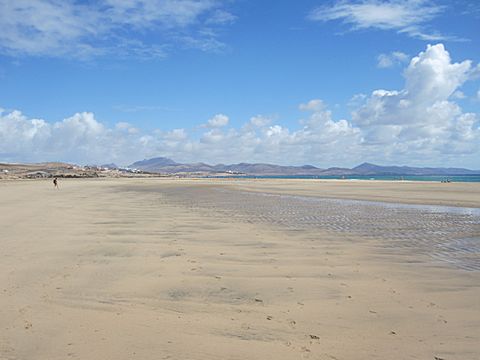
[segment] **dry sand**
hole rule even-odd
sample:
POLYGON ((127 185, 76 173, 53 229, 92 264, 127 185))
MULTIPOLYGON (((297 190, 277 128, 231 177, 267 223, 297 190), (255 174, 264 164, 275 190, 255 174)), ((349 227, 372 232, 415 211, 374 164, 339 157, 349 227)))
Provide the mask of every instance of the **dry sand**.
MULTIPOLYGON (((248 207, 250 191, 310 196, 480 207, 480 184, 452 184, 304 181, 106 179, 61 181, 59 190, 54 190, 50 181, 0 181, 0 359, 370 359, 480 359, 480 271, 467 271, 410 247, 384 246, 390 241, 384 220, 377 225, 383 230, 370 237, 353 226, 335 228, 299 221, 300 226, 292 226, 300 217, 302 206, 295 203, 278 223, 273 200, 257 202, 267 204, 271 208, 248 207)), ((479 227, 467 214, 457 217, 443 216, 441 220, 460 228, 454 235, 467 229, 470 235, 480 236, 479 227)), ((418 233, 429 234, 431 218, 403 213, 409 227, 418 226, 418 233)), ((358 203, 359 213, 371 211, 358 203)), ((316 224, 324 215, 320 214, 312 220, 316 224)))

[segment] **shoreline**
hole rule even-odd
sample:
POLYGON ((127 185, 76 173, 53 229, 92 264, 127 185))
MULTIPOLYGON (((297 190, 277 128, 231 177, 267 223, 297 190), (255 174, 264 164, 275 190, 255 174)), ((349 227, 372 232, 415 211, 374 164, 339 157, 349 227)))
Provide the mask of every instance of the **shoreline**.
MULTIPOLYGON (((207 186, 224 186, 229 188, 251 192, 290 195, 329 199, 369 201, 391 204, 437 205, 451 207, 480 208, 480 183, 470 182, 443 183, 427 181, 415 181, 401 180, 397 181, 385 180, 355 180, 333 179, 252 179, 230 178, 199 178, 169 177, 159 176, 157 177, 120 177, 76 178, 61 178, 59 183, 80 182, 113 182, 118 181, 131 182, 142 181, 157 182, 169 185, 176 184, 191 184, 207 186)), ((51 179, 0 179, 0 184, 18 183, 51 182, 51 179)))
POLYGON ((151 178, 151 182, 157 182, 169 185, 177 183, 207 186, 222 186, 233 189, 251 192, 302 196, 329 199, 340 199, 374 201, 388 203, 432 205, 472 208, 480 208, 480 183, 447 183, 410 181, 358 180, 314 179, 253 179, 187 178, 180 178, 176 179, 166 178, 151 178))
POLYGON ((480 208, 480 183, 448 183, 409 181, 360 180, 351 180, 317 179, 309 181, 301 179, 286 179, 270 180, 257 179, 252 182, 232 181, 229 185, 235 188, 253 192, 260 192, 295 195, 324 198, 375 201, 390 203, 409 204, 437 205, 459 207, 480 208))

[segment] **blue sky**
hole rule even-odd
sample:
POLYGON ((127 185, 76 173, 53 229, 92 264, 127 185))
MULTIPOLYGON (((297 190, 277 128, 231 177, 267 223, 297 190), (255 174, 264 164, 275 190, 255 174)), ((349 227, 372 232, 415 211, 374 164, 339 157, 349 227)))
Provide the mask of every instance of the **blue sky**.
POLYGON ((388 164, 480 167, 480 5, 477 1, 377 0, 350 1, 146 0, 61 1, 53 0, 0 0, 0 161, 35 161, 58 160, 82 163, 127 163, 148 157, 167 156, 179 161, 202 161, 210 163, 259 162, 321 166, 352 166, 364 161, 388 164))

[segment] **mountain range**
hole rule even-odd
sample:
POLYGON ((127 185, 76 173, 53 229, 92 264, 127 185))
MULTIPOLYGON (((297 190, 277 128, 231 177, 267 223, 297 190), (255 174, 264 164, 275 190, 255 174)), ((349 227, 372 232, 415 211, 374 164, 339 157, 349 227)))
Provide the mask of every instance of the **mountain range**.
POLYGON ((223 164, 211 165, 204 163, 178 163, 171 159, 163 157, 159 157, 135 162, 127 167, 153 173, 177 174, 175 173, 198 173, 244 175, 273 176, 303 175, 318 176, 348 176, 361 175, 365 176, 380 175, 400 176, 417 175, 439 175, 443 176, 462 175, 480 175, 480 170, 472 170, 461 168, 442 168, 420 167, 398 166, 382 166, 369 163, 364 163, 353 168, 349 168, 333 167, 326 169, 319 168, 312 165, 294 166, 285 166, 263 163, 242 163, 227 165, 223 164))

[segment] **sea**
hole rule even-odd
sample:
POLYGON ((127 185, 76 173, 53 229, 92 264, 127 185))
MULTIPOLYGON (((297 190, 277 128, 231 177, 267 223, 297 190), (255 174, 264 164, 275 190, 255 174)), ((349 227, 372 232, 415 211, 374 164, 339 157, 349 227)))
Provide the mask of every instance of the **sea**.
POLYGON ((403 176, 395 175, 367 175, 363 176, 359 175, 351 176, 326 176, 304 175, 274 175, 268 176, 240 175, 233 175, 229 176, 207 176, 210 178, 232 178, 230 177, 249 179, 331 179, 354 180, 370 180, 393 181, 418 181, 441 182, 480 182, 480 175, 463 175, 451 176, 439 175, 425 176, 407 175, 403 176))

